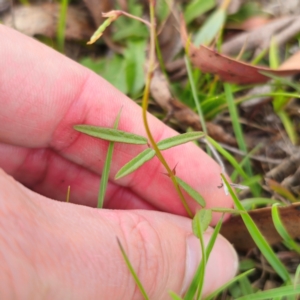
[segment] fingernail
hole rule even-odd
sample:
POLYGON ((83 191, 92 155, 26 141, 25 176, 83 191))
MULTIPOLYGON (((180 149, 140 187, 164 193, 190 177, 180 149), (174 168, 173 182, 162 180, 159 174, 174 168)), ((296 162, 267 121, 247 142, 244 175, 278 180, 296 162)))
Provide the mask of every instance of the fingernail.
MULTIPOLYGON (((216 240, 208 261, 206 265, 206 270, 203 291, 203 296, 207 295, 233 278, 237 272, 238 266, 238 257, 233 247, 226 239, 219 235, 216 240)), ((186 250, 186 269, 182 287, 181 296, 185 293, 189 287, 195 274, 201 260, 202 256, 199 239, 192 235, 187 237, 186 250)), ((212 234, 207 232, 204 235, 205 244, 207 244, 212 234)))
POLYGON ((195 235, 191 235, 187 237, 186 250, 186 263, 185 274, 182 287, 181 295, 183 295, 187 290, 192 281, 202 257, 199 239, 194 236, 195 235))

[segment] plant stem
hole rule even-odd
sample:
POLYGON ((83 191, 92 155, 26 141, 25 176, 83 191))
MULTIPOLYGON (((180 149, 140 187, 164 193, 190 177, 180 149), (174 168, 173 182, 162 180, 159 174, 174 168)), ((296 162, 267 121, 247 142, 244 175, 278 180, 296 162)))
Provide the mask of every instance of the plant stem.
POLYGON ((188 206, 180 188, 177 182, 173 172, 168 165, 166 161, 158 148, 150 130, 147 118, 148 99, 149 95, 151 80, 154 71, 155 59, 155 40, 156 32, 155 27, 156 29, 155 20, 155 0, 149 0, 150 12, 150 21, 151 25, 150 32, 150 41, 149 58, 149 62, 148 69, 143 97, 142 105, 143 111, 143 121, 146 132, 149 140, 152 146, 156 153, 156 155, 167 171, 168 174, 171 179, 178 194, 185 209, 190 217, 194 216, 188 206))

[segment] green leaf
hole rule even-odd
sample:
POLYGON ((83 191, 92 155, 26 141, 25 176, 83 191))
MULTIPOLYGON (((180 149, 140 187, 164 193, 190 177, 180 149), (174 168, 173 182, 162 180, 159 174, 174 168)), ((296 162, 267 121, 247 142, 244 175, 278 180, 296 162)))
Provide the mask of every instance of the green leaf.
POLYGON ((188 132, 183 134, 182 134, 169 138, 167 138, 158 142, 157 145, 160 150, 165 150, 182 144, 199 139, 203 137, 205 133, 201 132, 188 132))
POLYGON ((222 9, 218 9, 208 17, 208 18, 196 35, 194 39, 194 43, 196 46, 203 45, 207 45, 211 43, 212 41, 217 35, 222 28, 225 22, 226 18, 226 11, 222 9))
POLYGON ((123 93, 128 95, 128 90, 126 82, 126 74, 125 70, 126 64, 124 57, 115 54, 108 58, 95 60, 88 57, 83 58, 80 62, 82 65, 90 69, 96 73, 100 75, 113 85, 123 93))
POLYGON ((109 141, 133 144, 147 144, 147 140, 145 137, 134 134, 120 130, 95 126, 85 125, 76 125, 75 124, 74 129, 78 131, 94 137, 109 141))
POLYGON ((115 179, 119 179, 133 172, 141 166, 146 162, 153 158, 155 155, 155 150, 151 149, 153 148, 149 148, 147 149, 146 149, 140 153, 135 157, 127 163, 119 170, 115 176, 115 179))
POLYGON ((128 268, 135 281, 136 284, 140 291, 142 295, 145 300, 149 300, 149 298, 145 290, 136 273, 131 263, 130 262, 128 257, 119 239, 117 237, 117 242, 123 257, 128 268))
POLYGON ((203 207, 205 207, 206 204, 205 201, 201 195, 194 189, 185 182, 179 178, 180 177, 175 176, 178 183, 195 201, 203 207))
POLYGON ((280 64, 279 57, 279 50, 278 45, 273 35, 270 43, 269 58, 270 68, 275 69, 277 69, 278 68, 280 64))
MULTIPOLYGON (((207 134, 207 129, 204 116, 203 114, 202 107, 200 104, 200 102, 198 96, 198 91, 196 86, 196 82, 194 78, 190 61, 188 56, 186 54, 184 57, 186 67, 188 74, 189 81, 191 89, 194 102, 195 106, 196 106, 200 122, 204 133, 207 134)), ((210 154, 210 151, 208 147, 207 148, 207 153, 210 154)))
POLYGON ((65 36, 66 24, 66 18, 68 7, 68 0, 62 0, 60 3, 60 10, 58 22, 57 33, 57 43, 58 49, 62 54, 64 51, 65 36))
POLYGON ((300 265, 298 265, 295 273, 294 282, 294 287, 295 287, 299 284, 300 280, 300 265))
POLYGON ((277 112, 277 114, 280 118, 287 133, 293 145, 296 145, 298 142, 298 134, 293 123, 293 122, 290 117, 285 111, 281 110, 282 111, 277 112))
MULTIPOLYGON (((145 40, 149 35, 149 33, 146 26, 140 22, 140 21, 125 17, 122 17, 117 19, 114 23, 114 29, 112 35, 113 41, 122 42, 130 40, 143 39, 145 40)), ((143 17, 143 12, 144 10, 141 1, 134 1, 128 0, 130 1, 126 1, 127 8, 129 13, 135 16, 139 17, 143 17)), ((122 6, 121 8, 120 5, 117 5, 117 8, 122 10, 122 6)))
MULTIPOLYGON (((202 260, 198 267, 194 277, 186 294, 184 299, 188 300, 193 299, 194 296, 197 290, 197 289, 201 283, 203 278, 204 278, 203 273, 203 266, 202 264, 203 260, 202 260), (202 279, 201 278, 202 275, 202 279)), ((205 261, 208 261, 211 252, 213 248, 221 227, 223 219, 223 216, 222 216, 215 227, 210 239, 205 250, 205 261)), ((197 227, 200 227, 199 222, 197 222, 197 227)))
POLYGON ((223 155, 244 179, 248 179, 248 177, 244 170, 243 170, 239 164, 232 155, 221 146, 218 143, 208 136, 206 138, 221 155, 223 155))
POLYGON ((224 215, 222 215, 222 216, 215 227, 213 232, 207 245, 205 253, 206 255, 206 259, 208 262, 209 257, 214 246, 216 240, 221 228, 223 220, 224 215))
POLYGON ((205 232, 211 222, 212 218, 212 211, 209 209, 202 209, 198 211, 194 217, 192 222, 192 226, 193 232, 195 236, 199 237, 199 235, 197 223, 199 220, 200 224, 200 227, 203 233, 204 232, 205 232))
POLYGON ((240 203, 243 205, 244 209, 248 211, 249 210, 256 208, 258 207, 256 206, 266 206, 270 204, 278 203, 278 200, 270 199, 268 198, 259 197, 255 198, 251 198, 243 199, 244 200, 240 203))
POLYGON ((182 298, 175 293, 171 291, 170 290, 169 294, 172 299, 173 300, 184 300, 182 298))
MULTIPOLYGON (((224 83, 224 88, 227 101, 228 107, 232 122, 233 129, 236 137, 239 148, 245 153, 247 153, 247 146, 245 141, 244 136, 240 122, 238 112, 238 110, 233 98, 234 97, 232 89, 232 85, 228 84, 229 83, 224 83)), ((253 173, 250 161, 248 157, 245 157, 245 167, 248 177, 252 177, 253 173)), ((258 184, 251 184, 250 188, 252 192, 255 196, 259 196, 260 194, 260 188, 258 184)))
POLYGON ((188 4, 185 10, 184 15, 185 22, 188 24, 196 18, 200 16, 205 13, 211 9, 215 6, 215 0, 194 0, 188 4))
MULTIPOLYGON (((228 287, 242 278, 248 275, 254 271, 254 269, 252 269, 240 274, 233 279, 229 281, 225 284, 219 288, 217 289, 206 297, 205 300, 209 300, 213 299, 220 293, 224 290, 228 288, 228 287)), ((244 299, 246 300, 246 298, 244 299)))
POLYGON ((240 297, 235 300, 258 300, 273 299, 276 297, 285 297, 293 295, 299 295, 300 293, 300 284, 295 287, 291 285, 287 285, 289 286, 278 287, 280 288, 275 288, 270 290, 260 291, 256 293, 240 297))
POLYGON ((272 215, 272 221, 273 219, 274 226, 279 234, 286 243, 295 251, 300 254, 300 248, 299 246, 293 239, 289 234, 281 220, 278 209, 278 203, 276 203, 272 205, 272 211, 271 209, 272 215))
MULTIPOLYGON (((207 260, 206 259, 205 247, 203 235, 204 231, 204 228, 202 228, 202 225, 199 217, 193 218, 192 226, 194 226, 193 231, 198 233, 198 236, 200 243, 202 255, 202 259, 198 266, 197 270, 187 291, 184 297, 184 300, 197 299, 195 300, 201 299, 202 291, 204 282, 206 265, 207 260), (195 298, 196 291, 198 293, 197 294, 195 298)), ((204 227, 206 226, 204 221, 204 227)))
MULTIPOLYGON (((271 247, 263 236, 254 222, 248 213, 243 213, 245 214, 241 214, 241 218, 243 219, 244 223, 255 243, 267 260, 284 282, 290 283, 291 282, 289 274, 285 267, 273 251, 271 247)), ((221 176, 224 182, 225 183, 237 209, 247 211, 243 207, 227 180, 225 176, 222 173, 221 176)))
POLYGON ((132 41, 128 42, 127 46, 124 52, 124 57, 126 64, 125 68, 126 76, 126 82, 129 94, 133 96, 137 95, 141 91, 143 87, 145 82, 144 77, 144 66, 146 51, 146 40, 140 41, 132 41))
MULTIPOLYGON (((97 208, 102 208, 103 206, 105 194, 106 192, 110 169, 112 158, 114 146, 114 142, 109 142, 109 144, 106 157, 104 166, 102 172, 101 180, 100 183, 100 187, 98 197, 97 208)), ((114 129, 117 129, 119 122, 122 109, 121 108, 115 120, 114 125, 114 129)))

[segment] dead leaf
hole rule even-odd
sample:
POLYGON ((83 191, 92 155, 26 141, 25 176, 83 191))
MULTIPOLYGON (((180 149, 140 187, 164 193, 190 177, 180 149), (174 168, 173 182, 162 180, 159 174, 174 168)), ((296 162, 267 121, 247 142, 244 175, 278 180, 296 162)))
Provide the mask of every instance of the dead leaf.
MULTIPOLYGON (((222 81, 240 84, 246 84, 263 83, 269 80, 270 78, 260 73, 265 72, 278 76, 284 76, 293 75, 299 73, 300 69, 280 70, 275 70, 268 68, 255 66, 242 62, 221 54, 203 45, 198 48, 190 43, 188 46, 190 59, 193 65, 201 70, 202 72, 214 74, 219 76, 222 81)), ((186 46, 188 42, 188 38, 186 28, 183 19, 181 19, 181 35, 183 43, 186 46)))
MULTIPOLYGON (((251 248, 255 247, 255 243, 248 232, 241 217, 236 215, 222 225, 221 234, 231 242, 237 250, 244 251, 250 250, 251 248)), ((260 230, 271 246, 283 240, 278 233, 273 224, 271 213, 271 207, 265 207, 267 208, 257 209, 249 212, 249 214, 260 230)), ((292 238, 300 237, 300 203, 296 203, 289 206, 282 207, 278 207, 280 217, 286 229, 292 238)))
POLYGON ((245 44, 245 51, 253 51, 257 49, 261 51, 269 46, 272 36, 276 36, 277 33, 283 31, 291 25, 295 20, 295 16, 289 16, 281 18, 270 21, 265 25, 258 28, 241 33, 230 39, 222 44, 222 53, 226 55, 237 55, 240 51, 245 44))
MULTIPOLYGON (((56 37, 60 8, 59 4, 53 3, 49 3, 41 5, 21 6, 14 7, 13 14, 9 13, 3 17, 3 24, 7 26, 12 27, 25 34, 30 36, 39 35, 43 35, 52 38, 56 37)), ((73 40, 85 40, 89 38, 95 29, 89 24, 87 13, 79 7, 70 5, 68 7, 66 21, 66 28, 65 33, 66 39, 73 40)))

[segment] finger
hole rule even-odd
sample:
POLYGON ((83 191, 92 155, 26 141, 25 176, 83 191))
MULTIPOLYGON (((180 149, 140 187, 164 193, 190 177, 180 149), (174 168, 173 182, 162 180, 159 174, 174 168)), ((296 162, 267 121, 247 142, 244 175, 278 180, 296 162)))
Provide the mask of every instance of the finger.
MULTIPOLYGON (((6 143, 24 147, 37 148, 49 147, 67 159, 100 175, 103 168, 105 155, 107 150, 107 142, 88 137, 74 131, 73 124, 90 124, 111 127, 119 109, 123 107, 119 129, 145 135, 142 123, 140 108, 133 102, 117 91, 101 78, 46 47, 18 33, 0 26, 0 30, 5 44, 0 48, 0 56, 9 58, 0 62, 2 69, 8 71, 0 74, 1 86, 1 104, 3 108, 0 117, 1 128, 0 133, 0 141, 6 143), (23 47, 15 47, 17 42, 23 47)), ((177 175, 201 192, 207 202, 208 206, 231 206, 232 202, 230 197, 225 196, 223 190, 216 187, 220 184, 220 168, 216 163, 192 143, 165 151, 165 157, 171 168, 177 164, 177 175)), ((153 159, 132 175, 119 180, 118 184, 129 188, 142 199, 163 210, 179 214, 186 214, 170 179, 163 174, 165 171, 157 159, 153 159)), ((120 144, 116 144, 114 154, 110 180, 114 182, 114 176, 119 169, 145 147, 120 144)), ((163 124, 150 115, 149 120, 152 133, 157 141, 167 137, 175 135, 174 131, 163 124)), ((198 206, 193 202, 188 202, 194 212, 198 206)), ((49 178, 53 184, 54 178, 49 178)))
MULTIPOLYGON (((80 206, 51 201, 28 190, 1 172, 0 177, 0 211, 4 225, 0 227, 0 246, 3 265, 0 270, 1 278, 0 286, 3 298, 9 299, 12 294, 15 298, 30 299, 36 298, 85 299, 142 299, 141 295, 126 265, 116 242, 116 235, 120 240, 150 299, 166 299, 170 290, 183 295, 191 280, 201 258, 199 242, 191 233, 191 221, 186 218, 164 213, 149 211, 120 211, 98 210, 80 206)), ((204 296, 211 292, 233 277, 237 269, 237 257, 231 245, 223 237, 218 237, 208 262, 204 285, 204 296)), ((212 234, 208 231, 205 235, 206 244, 212 234)))
MULTIPOLYGON (((82 204, 93 207, 97 207, 97 195, 100 183, 100 176, 73 163, 68 160, 63 158, 49 149, 36 149, 32 150, 0 143, 0 158, 11 157, 15 159, 3 159, 1 165, 4 171, 10 174, 14 174, 14 178, 33 190, 50 198, 62 201, 66 201, 68 187, 70 187, 70 193, 69 202, 78 204, 82 204)), ((157 208, 146 202, 135 194, 130 189, 118 185, 112 182, 108 182, 104 203, 104 208, 123 209, 148 209, 157 210, 157 208)))

